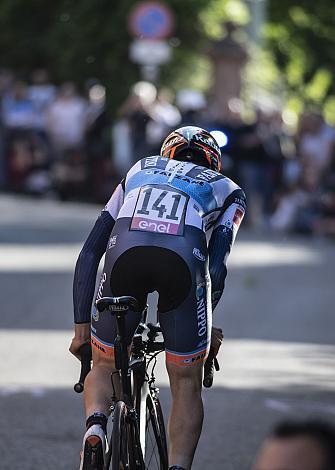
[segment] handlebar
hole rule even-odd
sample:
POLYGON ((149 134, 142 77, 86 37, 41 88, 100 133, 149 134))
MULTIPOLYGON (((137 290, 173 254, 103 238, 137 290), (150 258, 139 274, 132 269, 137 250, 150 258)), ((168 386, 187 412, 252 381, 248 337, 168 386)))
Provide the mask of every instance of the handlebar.
POLYGON ((79 350, 80 357, 81 363, 81 369, 79 381, 74 385, 74 391, 78 393, 82 393, 84 389, 84 382, 86 377, 90 371, 91 370, 91 366, 92 354, 91 346, 89 343, 85 343, 79 350))

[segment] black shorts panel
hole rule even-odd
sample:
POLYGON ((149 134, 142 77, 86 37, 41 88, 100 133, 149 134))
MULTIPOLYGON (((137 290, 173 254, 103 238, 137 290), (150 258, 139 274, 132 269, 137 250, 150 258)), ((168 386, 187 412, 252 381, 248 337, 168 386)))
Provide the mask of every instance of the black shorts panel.
POLYGON ((176 253, 165 248, 150 246, 144 246, 140 247, 133 247, 124 252, 115 262, 111 272, 110 283, 110 287, 114 295, 131 295, 137 298, 144 309, 147 295, 152 292, 157 291, 159 294, 159 311, 167 311, 178 307, 186 298, 191 288, 192 280, 190 271, 185 261, 176 253))
MULTIPOLYGON (((207 251, 206 242, 197 231, 186 232, 185 237, 162 236, 165 245, 168 237, 170 247, 158 245, 156 237, 149 246, 147 237, 144 245, 134 245, 134 240, 127 239, 129 232, 117 233, 113 231, 112 236, 123 237, 119 245, 107 250, 103 275, 97 297, 129 295, 134 296, 144 309, 149 292, 157 291, 159 295, 158 307, 159 317, 166 347, 167 360, 180 365, 188 365, 204 360, 207 353, 210 339, 211 321, 210 280, 208 272, 207 251)), ((92 342, 97 344, 99 349, 104 347, 107 353, 112 354, 113 344, 116 334, 116 322, 114 317, 106 312, 98 315, 94 308, 92 315, 92 342)), ((126 316, 127 340, 129 345, 141 317, 139 312, 129 312, 126 316)), ((142 234, 136 234, 139 241, 142 234)))

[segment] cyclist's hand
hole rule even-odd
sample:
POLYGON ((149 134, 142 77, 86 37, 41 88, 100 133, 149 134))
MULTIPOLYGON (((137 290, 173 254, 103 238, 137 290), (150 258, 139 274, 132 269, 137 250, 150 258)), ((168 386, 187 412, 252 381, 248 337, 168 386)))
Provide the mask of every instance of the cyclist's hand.
POLYGON ((74 336, 72 339, 70 347, 69 346, 69 351, 80 360, 79 350, 82 345, 86 343, 90 343, 91 331, 91 327, 90 323, 85 323, 81 324, 75 324, 75 329, 74 336))
POLYGON ((212 328, 211 339, 211 347, 214 353, 215 358, 216 357, 220 348, 222 344, 224 335, 223 336, 223 331, 221 328, 217 328, 213 326, 212 328))

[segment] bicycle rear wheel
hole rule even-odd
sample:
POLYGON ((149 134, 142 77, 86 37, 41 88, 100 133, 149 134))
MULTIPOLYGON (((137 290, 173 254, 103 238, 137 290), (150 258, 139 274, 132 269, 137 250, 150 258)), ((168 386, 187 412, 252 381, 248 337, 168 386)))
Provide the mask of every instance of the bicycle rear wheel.
POLYGON ((139 436, 138 424, 136 420, 136 415, 134 410, 129 410, 125 403, 120 401, 115 405, 113 424, 113 428, 111 442, 111 465, 109 468, 112 470, 145 470, 144 462, 142 454, 139 436))
POLYGON ((129 469, 129 433, 127 421, 127 408, 124 402, 120 401, 116 403, 114 412, 113 427, 112 435, 111 440, 111 449, 112 453, 111 458, 111 464, 110 469, 112 470, 129 469))
POLYGON ((153 396, 149 393, 146 399, 146 426, 145 433, 146 431, 145 446, 145 470, 168 470, 168 458, 166 436, 163 414, 158 397, 153 396))

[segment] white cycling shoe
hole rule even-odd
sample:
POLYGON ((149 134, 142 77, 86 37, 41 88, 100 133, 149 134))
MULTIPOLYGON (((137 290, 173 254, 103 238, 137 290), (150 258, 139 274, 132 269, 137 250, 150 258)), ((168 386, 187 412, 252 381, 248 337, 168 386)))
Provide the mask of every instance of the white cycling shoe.
POLYGON ((108 444, 106 435, 101 426, 102 425, 94 424, 87 431, 83 439, 83 445, 82 449, 81 462, 79 470, 105 470, 106 466, 106 462, 108 451, 108 444))

